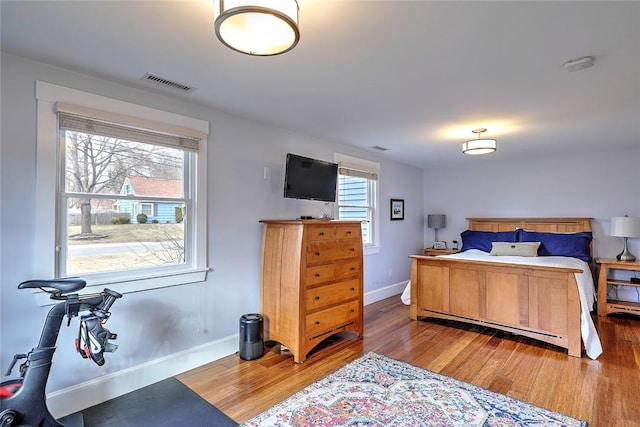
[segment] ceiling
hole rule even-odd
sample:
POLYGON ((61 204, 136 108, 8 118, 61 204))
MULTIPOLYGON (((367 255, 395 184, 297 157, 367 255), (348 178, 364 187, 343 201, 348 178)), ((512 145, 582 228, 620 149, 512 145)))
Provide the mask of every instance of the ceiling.
POLYGON ((591 151, 640 145, 640 2, 546 1, 515 2, 316 0, 299 0, 301 41, 290 53, 271 57, 254 57, 240 54, 223 46, 213 34, 213 1, 0 1, 2 51, 234 113, 325 140, 357 146, 420 168, 436 164, 523 158, 586 150, 591 151), (461 153, 461 142, 475 137, 471 130, 480 127, 488 128, 486 136, 498 139, 498 152, 484 156, 466 156, 461 153), (140 80, 146 72, 197 88, 186 95, 140 80), (569 73, 562 66, 566 61, 586 55, 595 57, 594 67, 569 73), (389 148, 385 153, 373 150, 373 145, 389 148))

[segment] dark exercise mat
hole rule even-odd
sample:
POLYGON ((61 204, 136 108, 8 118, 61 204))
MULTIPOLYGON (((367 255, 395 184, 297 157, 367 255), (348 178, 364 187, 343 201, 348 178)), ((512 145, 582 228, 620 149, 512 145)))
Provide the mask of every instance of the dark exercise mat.
POLYGON ((172 427, 176 426, 205 427, 237 427, 237 423, 213 406, 175 378, 169 378, 81 411, 84 418, 85 427, 122 427, 126 426, 145 427, 172 427))

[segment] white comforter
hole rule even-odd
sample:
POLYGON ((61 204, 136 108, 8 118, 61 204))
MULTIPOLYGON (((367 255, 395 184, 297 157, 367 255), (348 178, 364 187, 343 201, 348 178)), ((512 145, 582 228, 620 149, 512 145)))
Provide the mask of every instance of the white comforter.
MULTIPOLYGON (((582 273, 575 273, 581 304, 581 335, 586 351, 587 356, 595 360, 602 352, 602 346, 594 324, 590 314, 595 302, 595 290, 593 278, 588 264, 581 260, 575 258, 555 256, 533 257, 507 256, 491 256, 487 253, 479 250, 470 250, 456 254, 443 256, 450 258, 477 260, 492 262, 552 266, 574 268, 582 270, 582 273)), ((402 303, 410 305, 410 289, 411 283, 409 282, 401 296, 402 303)))

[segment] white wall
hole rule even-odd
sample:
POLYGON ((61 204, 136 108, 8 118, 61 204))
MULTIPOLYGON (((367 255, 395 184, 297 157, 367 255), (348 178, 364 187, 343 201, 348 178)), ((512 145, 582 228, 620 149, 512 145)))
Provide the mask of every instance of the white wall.
POLYGON ((36 344, 47 308, 38 307, 29 292, 16 290, 17 283, 32 278, 37 259, 33 259, 35 222, 36 134, 36 105, 34 97, 34 81, 39 80, 210 121, 208 194, 209 206, 208 229, 200 231, 208 235, 210 273, 206 282, 129 294, 116 303, 107 327, 118 334, 119 351, 108 356, 106 366, 100 367, 87 362, 74 352, 73 343, 77 333, 77 321, 61 332, 48 389, 52 392, 108 375, 113 389, 97 386, 91 399, 101 401, 124 391, 117 381, 141 385, 154 379, 135 367, 144 366, 166 376, 191 368, 190 353, 199 353, 207 361, 220 356, 214 352, 203 352, 201 347, 223 342, 237 349, 238 318, 245 313, 259 311, 260 218, 293 218, 303 215, 319 215, 328 209, 322 202, 292 200, 282 198, 285 154, 291 152, 331 161, 335 151, 380 162, 381 251, 365 257, 365 293, 370 296, 399 291, 396 285, 409 279, 410 262, 406 255, 420 252, 423 242, 423 179, 421 169, 386 160, 382 154, 360 150, 307 136, 187 102, 161 94, 143 91, 2 53, 1 66, 1 169, 0 328, 0 367, 4 373, 14 353, 26 352, 36 344), (389 221, 389 198, 405 198, 405 221, 389 221), (264 179, 264 167, 269 170, 269 179, 264 179))

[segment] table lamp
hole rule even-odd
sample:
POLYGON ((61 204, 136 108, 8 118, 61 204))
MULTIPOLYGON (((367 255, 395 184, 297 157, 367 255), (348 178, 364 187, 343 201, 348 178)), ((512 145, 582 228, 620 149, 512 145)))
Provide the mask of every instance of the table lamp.
POLYGON ((443 214, 429 214, 427 218, 428 228, 431 228, 435 230, 435 239, 433 247, 435 249, 446 249, 446 242, 442 241, 439 241, 438 236, 438 229, 445 228, 446 224, 446 216, 443 214))
POLYGON ((611 221, 611 236, 624 237, 624 247, 622 252, 617 255, 617 260, 624 261, 635 261, 636 257, 628 251, 628 238, 633 237, 640 237, 640 218, 630 217, 626 215, 623 217, 613 217, 611 221))

